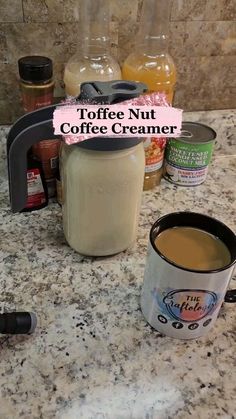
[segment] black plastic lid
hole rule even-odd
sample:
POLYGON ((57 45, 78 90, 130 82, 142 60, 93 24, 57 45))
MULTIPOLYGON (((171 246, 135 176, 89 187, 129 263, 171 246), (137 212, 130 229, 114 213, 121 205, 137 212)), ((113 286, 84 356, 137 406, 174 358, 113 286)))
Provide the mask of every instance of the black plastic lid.
POLYGON ((18 59, 18 65, 19 73, 22 80, 35 83, 45 82, 51 79, 53 75, 53 64, 51 59, 47 57, 41 56, 28 56, 18 59))

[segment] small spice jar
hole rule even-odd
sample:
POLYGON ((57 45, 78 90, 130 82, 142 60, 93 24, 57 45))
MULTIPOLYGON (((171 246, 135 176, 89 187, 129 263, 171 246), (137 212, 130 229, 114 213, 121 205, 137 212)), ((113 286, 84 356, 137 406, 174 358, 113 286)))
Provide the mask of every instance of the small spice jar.
POLYGON ((22 97, 23 107, 25 112, 30 112, 34 110, 42 107, 47 106, 53 103, 53 93, 54 89, 53 72, 53 66, 52 61, 50 58, 42 56, 27 56, 19 59, 18 64, 20 79, 20 86, 22 97))

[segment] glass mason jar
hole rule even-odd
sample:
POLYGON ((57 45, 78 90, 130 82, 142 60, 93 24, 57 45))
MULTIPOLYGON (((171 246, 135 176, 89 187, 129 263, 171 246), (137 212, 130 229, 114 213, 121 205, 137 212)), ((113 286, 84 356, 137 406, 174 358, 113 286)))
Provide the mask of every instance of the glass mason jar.
POLYGON ((92 256, 102 256, 111 255, 123 251, 132 245, 136 238, 136 233, 141 202, 145 161, 143 143, 125 149, 112 151, 99 151, 84 149, 77 145, 69 145, 63 144, 61 152, 62 204, 64 234, 68 243, 73 249, 82 254, 92 256))

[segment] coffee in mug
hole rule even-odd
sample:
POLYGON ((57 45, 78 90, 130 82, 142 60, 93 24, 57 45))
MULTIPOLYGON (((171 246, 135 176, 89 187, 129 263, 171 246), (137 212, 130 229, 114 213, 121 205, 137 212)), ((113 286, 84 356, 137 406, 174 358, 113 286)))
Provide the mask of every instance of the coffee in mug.
POLYGON ((217 237, 202 230, 190 227, 174 227, 163 231, 157 236, 154 242, 157 249, 169 260, 185 268, 192 269, 205 270, 218 269, 228 265, 232 259, 229 251, 225 244, 217 237))
POLYGON ((196 338, 206 334, 213 325, 216 319, 222 303, 224 299, 229 282, 232 276, 236 259, 236 236, 227 226, 215 219, 202 214, 187 212, 180 212, 166 215, 155 222, 151 230, 145 274, 141 300, 141 307, 146 320, 156 329, 162 333, 175 338, 186 339, 196 338))

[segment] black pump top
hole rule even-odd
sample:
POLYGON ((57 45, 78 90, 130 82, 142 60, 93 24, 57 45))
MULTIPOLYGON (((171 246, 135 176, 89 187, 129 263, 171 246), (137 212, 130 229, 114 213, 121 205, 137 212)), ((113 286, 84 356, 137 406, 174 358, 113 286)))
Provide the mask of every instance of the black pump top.
POLYGON ((53 66, 52 61, 50 58, 42 56, 27 56, 19 59, 18 62, 18 67, 20 76, 23 81, 34 83, 42 83, 51 80, 53 75, 53 66))

